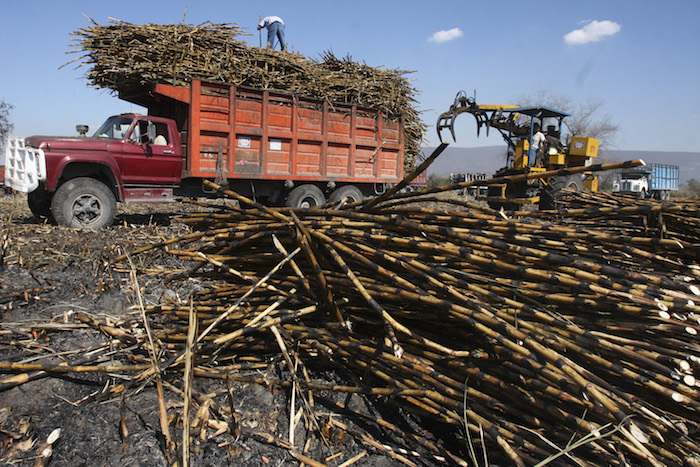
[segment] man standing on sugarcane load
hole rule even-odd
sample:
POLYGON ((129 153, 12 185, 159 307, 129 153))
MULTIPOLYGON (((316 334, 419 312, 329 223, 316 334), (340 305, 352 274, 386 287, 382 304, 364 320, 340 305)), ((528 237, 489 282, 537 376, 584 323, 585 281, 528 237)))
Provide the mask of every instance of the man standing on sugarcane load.
POLYGON ((277 39, 279 39, 281 50, 286 51, 285 30, 285 25, 282 19, 276 16, 267 16, 261 20, 257 27, 258 30, 264 27, 268 29, 267 47, 274 49, 277 39))

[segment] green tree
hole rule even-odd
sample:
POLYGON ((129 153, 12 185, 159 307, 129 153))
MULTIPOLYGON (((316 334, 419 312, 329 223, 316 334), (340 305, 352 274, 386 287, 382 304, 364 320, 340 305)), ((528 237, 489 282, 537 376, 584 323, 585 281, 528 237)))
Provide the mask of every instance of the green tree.
POLYGON ((697 180, 693 178, 689 180, 688 179, 687 185, 689 190, 693 192, 696 195, 700 195, 700 181, 697 180))
MULTIPOLYGON (((598 190, 604 192, 611 192, 613 183, 616 178, 619 177, 621 170, 609 170, 607 171, 599 172, 596 174, 598 178, 598 190)), ((599 155, 594 162, 602 164, 608 163, 619 162, 609 158, 604 153, 599 155)))
POLYGON ((0 145, 4 144, 3 143, 13 130, 14 126, 10 121, 9 118, 10 111, 14 108, 12 105, 7 103, 3 100, 4 101, 0 101, 0 145))
POLYGON ((434 188, 446 185, 449 185, 449 178, 432 173, 433 174, 428 174, 427 179, 427 184, 428 188, 434 188))

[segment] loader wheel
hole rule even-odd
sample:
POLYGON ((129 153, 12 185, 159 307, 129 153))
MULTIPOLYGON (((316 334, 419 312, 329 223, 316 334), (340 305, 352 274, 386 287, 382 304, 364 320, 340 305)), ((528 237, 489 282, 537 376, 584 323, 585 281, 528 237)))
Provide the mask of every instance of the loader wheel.
POLYGON ((33 215, 39 220, 46 219, 53 220, 53 218, 51 210, 52 194, 47 191, 42 184, 37 189, 27 194, 27 198, 28 206, 33 215))
POLYGON ((51 210, 58 225, 76 228, 98 229, 112 224, 116 210, 116 200, 112 191, 103 183, 98 180, 87 177, 73 178, 60 186, 53 197, 51 204, 51 210))
POLYGON ((334 204, 338 203, 345 199, 346 199, 347 203, 353 203, 357 201, 361 201, 364 197, 360 189, 353 185, 345 185, 333 191, 329 197, 329 201, 334 204))
POLYGON ((324 195, 320 188, 314 185, 306 184, 293 189, 287 197, 286 204, 289 207, 306 209, 325 204, 326 200, 324 195))
POLYGON ((560 177, 552 179, 547 187, 541 192, 539 207, 540 210, 552 210, 557 209, 557 203, 561 196, 561 189, 568 188, 577 191, 583 191, 583 186, 579 175, 569 175, 571 176, 560 177))

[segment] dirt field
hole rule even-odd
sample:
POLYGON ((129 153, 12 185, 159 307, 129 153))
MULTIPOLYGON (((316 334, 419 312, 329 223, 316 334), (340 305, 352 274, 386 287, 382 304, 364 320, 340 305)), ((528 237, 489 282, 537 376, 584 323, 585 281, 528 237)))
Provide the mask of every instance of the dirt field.
MULTIPOLYGON (((126 211, 122 208, 113 227, 97 232, 71 230, 39 222, 32 217, 21 194, 0 199, 3 262, 0 271, 1 326, 0 331, 0 360, 45 363, 75 362, 92 349, 100 365, 114 364, 109 351, 116 341, 74 319, 75 315, 118 321, 137 314, 133 280, 128 266, 108 264, 111 258, 144 244, 186 233, 187 227, 171 219, 182 209, 200 209, 182 205, 133 207, 126 211)), ((58 466, 117 465, 159 466, 172 464, 177 459, 166 459, 166 442, 159 424, 158 399, 152 383, 133 386, 122 395, 94 401, 96 394, 125 380, 117 373, 47 374, 37 371, 6 373, 3 378, 26 376, 30 381, 15 386, 5 378, 0 395, 0 463, 8 465, 34 465, 41 462, 42 444, 56 428, 61 430, 48 463, 58 466)), ((223 405, 235 407, 237 432, 216 434, 216 424, 210 422, 208 430, 193 427, 192 465, 278 465, 299 463, 289 455, 289 391, 253 384, 232 382, 231 392, 223 382, 198 378, 193 391, 223 405)), ((184 265, 157 252, 133 258, 144 304, 161 303, 164 299, 181 300, 204 285, 195 279, 169 283, 165 276, 184 265)), ((323 461, 337 453, 342 454, 327 461, 336 466, 360 454, 354 465, 393 465, 398 462, 379 450, 371 451, 350 437, 334 435, 331 428, 325 445, 299 423, 294 446, 311 458, 323 461)), ((180 457, 182 389, 166 383, 164 397, 180 457)), ((385 411, 381 406, 371 407, 355 395, 324 403, 342 402, 362 413, 385 411)), ((274 376, 280 375, 280 361, 269 361, 263 369, 250 370, 253 375, 274 376)))

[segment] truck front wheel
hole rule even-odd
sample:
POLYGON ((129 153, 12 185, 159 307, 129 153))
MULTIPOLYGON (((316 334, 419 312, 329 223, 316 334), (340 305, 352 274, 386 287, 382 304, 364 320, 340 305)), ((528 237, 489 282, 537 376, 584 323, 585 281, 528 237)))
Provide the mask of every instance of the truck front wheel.
POLYGON ((306 184, 295 188, 289 194, 286 201, 286 205, 289 207, 307 209, 315 206, 319 206, 325 204, 326 200, 324 195, 320 188, 314 185, 306 184))
POLYGON ((116 211, 116 199, 111 190, 103 183, 98 180, 87 177, 73 178, 60 186, 53 197, 51 208, 54 218, 59 225, 76 228, 98 229, 112 224, 116 211))
POLYGON ((51 206, 52 198, 52 194, 47 191, 42 184, 37 189, 27 194, 27 198, 28 206, 33 215, 38 219, 52 219, 51 206))

